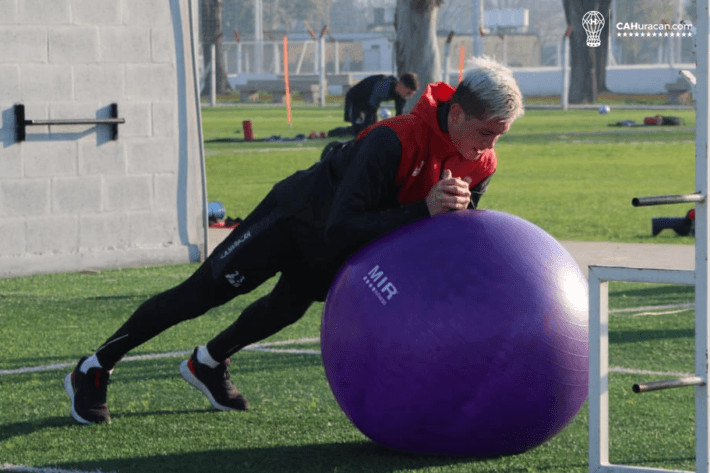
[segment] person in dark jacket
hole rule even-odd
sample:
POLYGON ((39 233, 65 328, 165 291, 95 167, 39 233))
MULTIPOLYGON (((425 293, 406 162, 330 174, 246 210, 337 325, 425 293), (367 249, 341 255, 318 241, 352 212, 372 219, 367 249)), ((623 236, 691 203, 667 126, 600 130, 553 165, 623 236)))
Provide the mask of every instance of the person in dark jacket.
POLYGON ((345 94, 344 121, 352 123, 351 132, 356 135, 365 128, 377 121, 377 113, 381 103, 387 101, 394 100, 396 115, 401 115, 407 99, 416 93, 419 87, 418 76, 412 72, 403 74, 398 80, 395 76, 379 75, 369 76, 356 84, 345 94))
POLYGON ((496 168, 497 158, 493 145, 524 112, 521 93, 509 69, 489 60, 479 58, 456 89, 443 82, 430 84, 410 113, 386 119, 362 131, 355 139, 326 148, 320 161, 276 184, 263 200, 188 279, 173 288, 149 298, 93 355, 81 358, 73 371, 65 377, 65 389, 71 400, 71 414, 77 422, 86 424, 111 421, 106 401, 107 380, 115 365, 131 350, 176 324, 191 319, 254 289, 279 272, 280 276, 272 291, 246 307, 233 324, 205 344, 195 348, 191 356, 179 366, 183 378, 205 394, 216 410, 247 410, 249 403, 233 384, 228 371, 230 357, 248 345, 258 342, 300 319, 314 301, 323 301, 338 270, 353 252, 401 226, 439 213, 476 207, 496 168))

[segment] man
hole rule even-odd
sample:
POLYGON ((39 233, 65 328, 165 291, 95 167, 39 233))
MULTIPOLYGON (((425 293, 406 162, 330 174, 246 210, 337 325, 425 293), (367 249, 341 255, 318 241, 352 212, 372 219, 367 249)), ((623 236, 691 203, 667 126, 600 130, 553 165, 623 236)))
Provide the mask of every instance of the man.
POLYGON ((271 293, 248 306, 231 326, 194 352, 180 367, 181 376, 205 394, 216 410, 247 410, 248 400, 234 387, 228 373, 229 357, 248 345, 260 341, 301 318, 314 301, 323 301, 336 273, 350 254, 368 243, 408 223, 440 213, 475 208, 496 168, 497 157, 493 148, 497 140, 523 112, 521 93, 509 70, 483 58, 464 77, 457 90, 444 83, 431 84, 410 114, 389 118, 360 133, 356 139, 327 148, 320 162, 276 184, 269 194, 188 279, 176 287, 150 298, 91 356, 82 358, 65 380, 65 389, 71 400, 71 415, 80 423, 108 422, 110 418, 106 402, 106 388, 111 370, 126 353, 175 324, 197 317, 239 295, 250 292, 277 273, 282 274, 271 293))
POLYGON ((345 99, 345 105, 344 120, 352 124, 352 134, 356 135, 365 128, 377 121, 377 112, 382 102, 391 100, 395 100, 396 115, 401 115, 407 99, 416 93, 419 87, 418 78, 415 73, 405 73, 398 80, 395 76, 375 75, 365 78, 350 89, 347 93, 345 99))

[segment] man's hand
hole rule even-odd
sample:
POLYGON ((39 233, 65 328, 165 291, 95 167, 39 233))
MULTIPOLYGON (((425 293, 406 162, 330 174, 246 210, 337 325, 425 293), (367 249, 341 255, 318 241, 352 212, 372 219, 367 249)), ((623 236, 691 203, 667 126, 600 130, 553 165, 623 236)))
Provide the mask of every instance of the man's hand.
POLYGON ((430 215, 439 214, 451 210, 463 210, 467 208, 471 198, 471 193, 466 182, 458 178, 453 178, 451 171, 447 169, 442 174, 441 180, 435 185, 434 185, 425 199, 430 215))

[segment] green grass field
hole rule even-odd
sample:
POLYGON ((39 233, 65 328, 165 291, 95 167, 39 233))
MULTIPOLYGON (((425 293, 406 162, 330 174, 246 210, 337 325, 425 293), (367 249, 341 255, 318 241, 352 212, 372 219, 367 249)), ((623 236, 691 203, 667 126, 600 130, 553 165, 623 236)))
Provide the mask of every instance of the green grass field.
MULTIPOLYGON (((231 323, 243 307, 269 290, 273 282, 204 316, 172 328, 129 354, 166 356, 124 361, 113 374, 108 399, 113 419, 112 425, 78 426, 68 415, 69 403, 62 386, 63 377, 80 357, 96 349, 146 297, 176 285, 195 270, 195 264, 27 277, 0 280, 0 341, 5 353, 0 359, 0 471, 49 471, 155 472, 429 472, 587 472, 588 420, 586 404, 567 429, 546 444, 523 454, 500 458, 470 458, 426 456, 396 452, 372 443, 349 422, 331 395, 317 351, 322 304, 315 304, 302 320, 265 341, 273 351, 246 350, 233 359, 233 379, 253 404, 249 412, 213 412, 204 396, 184 382, 177 371, 185 353, 202 344, 231 323)), ((509 212, 531 220, 560 240, 693 244, 693 239, 666 232, 655 238, 650 236, 650 219, 655 215, 680 216, 688 210, 683 205, 637 209, 630 205, 632 196, 694 192, 694 171, 693 112, 668 111, 685 119, 685 127, 673 130, 618 130, 607 123, 653 115, 658 111, 614 110, 606 117, 593 111, 530 110, 499 143, 500 168, 481 206, 509 212)), ((694 369, 692 287, 622 283, 610 284, 610 345, 611 461, 616 463, 649 467, 694 470, 694 391, 688 388, 636 395, 631 392, 632 383, 665 378, 664 372, 692 373, 694 369), (648 370, 658 375, 636 375, 633 370, 648 370)), ((244 217, 278 180, 317 161, 326 140, 284 143, 210 143, 214 138, 239 138, 242 120, 252 120, 257 137, 317 132, 342 125, 340 108, 295 107, 290 128, 283 108, 268 106, 204 109, 209 199, 224 202, 228 215, 244 217)))
MULTIPOLYGON (((631 206, 632 197, 694 192, 694 133, 695 119, 693 110, 613 110, 609 115, 601 115, 593 110, 530 110, 514 124, 509 134, 501 138, 497 146, 499 166, 488 192, 481 200, 480 207, 504 211, 523 217, 540 226, 560 240, 693 244, 693 238, 676 236, 669 230, 655 238, 651 236, 651 218, 655 216, 683 216, 691 206, 674 206, 635 208, 631 206), (607 124, 629 119, 642 123, 644 117, 657 114, 679 116, 685 121, 682 127, 627 128, 611 127, 607 124)), ((300 107, 293 110, 292 128, 288 127, 285 111, 281 108, 263 106, 204 109, 208 199, 222 201, 231 217, 245 217, 277 181, 316 162, 327 140, 316 139, 293 143, 209 143, 216 138, 241 138, 241 120, 252 120, 256 139, 276 135, 286 137, 323 131, 343 125, 339 108, 300 107)))

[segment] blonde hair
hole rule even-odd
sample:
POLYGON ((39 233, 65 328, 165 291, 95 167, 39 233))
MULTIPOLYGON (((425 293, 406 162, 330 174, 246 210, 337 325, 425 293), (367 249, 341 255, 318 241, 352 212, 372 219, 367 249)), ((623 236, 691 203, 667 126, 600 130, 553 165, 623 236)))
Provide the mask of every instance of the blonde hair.
POLYGON ((472 66, 464 71, 462 79, 453 96, 452 102, 459 103, 466 114, 484 120, 496 118, 509 124, 524 115, 523 98, 517 83, 510 69, 486 57, 474 58, 472 66))

